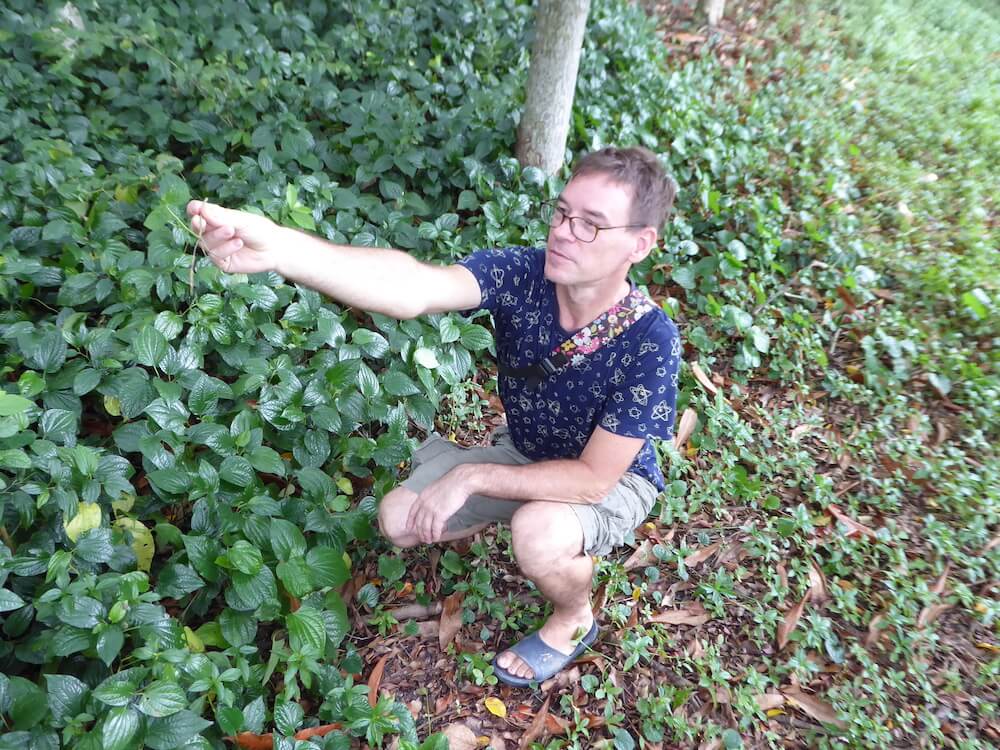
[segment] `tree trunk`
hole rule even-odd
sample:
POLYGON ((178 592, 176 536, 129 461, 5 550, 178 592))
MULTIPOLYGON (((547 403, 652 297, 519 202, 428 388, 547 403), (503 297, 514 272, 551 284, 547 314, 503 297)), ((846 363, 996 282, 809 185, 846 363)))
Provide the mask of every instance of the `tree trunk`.
POLYGON ((518 131, 516 154, 522 167, 533 166, 540 168, 547 174, 554 174, 563 164, 584 33, 591 0, 539 0, 526 94, 525 106, 518 131))
POLYGON ((717 26, 724 14, 725 4, 725 0, 705 0, 704 7, 708 17, 708 21, 711 26, 717 26))

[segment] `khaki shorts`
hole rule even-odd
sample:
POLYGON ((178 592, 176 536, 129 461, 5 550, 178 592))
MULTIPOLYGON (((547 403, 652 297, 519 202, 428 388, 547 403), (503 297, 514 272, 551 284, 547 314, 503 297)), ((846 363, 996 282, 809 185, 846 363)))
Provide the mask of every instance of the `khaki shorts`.
MULTIPOLYGON (((605 499, 597 504, 569 504, 582 526, 585 554, 600 556, 623 544, 629 534, 645 521, 658 494, 656 487, 646 479, 634 473, 626 473, 605 499)), ((509 434, 501 428, 495 435, 495 445, 487 447, 463 448, 433 433, 420 445, 413 456, 410 477, 401 485, 418 494, 429 485, 458 465, 469 463, 495 463, 509 465, 525 465, 533 462, 515 448, 509 434)), ((447 531, 459 531, 490 522, 509 522, 516 510, 522 506, 522 502, 473 494, 447 522, 447 531)))

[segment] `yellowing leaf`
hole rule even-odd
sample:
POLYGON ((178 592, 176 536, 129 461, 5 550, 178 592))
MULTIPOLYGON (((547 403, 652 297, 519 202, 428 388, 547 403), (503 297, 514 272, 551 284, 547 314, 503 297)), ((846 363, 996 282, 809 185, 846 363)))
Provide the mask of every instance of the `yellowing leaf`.
POLYGON ((341 476, 336 481, 336 485, 341 492, 346 495, 353 495, 354 490, 352 484, 348 478, 341 476))
POLYGON ((780 709, 771 709, 766 712, 767 717, 774 717, 786 714, 780 709))
POLYGON ((138 569, 149 573, 154 553, 154 539, 149 529, 138 520, 126 517, 122 517, 115 522, 116 526, 130 532, 133 538, 132 548, 136 556, 138 569))
POLYGON ((121 406, 118 398, 110 396, 105 396, 103 400, 104 407, 108 414, 112 416, 121 416, 121 406))
POLYGON ((186 626, 184 628, 184 633, 186 641, 190 650, 195 653, 203 653, 205 650, 205 646, 203 642, 195 632, 190 627, 186 626))
POLYGON ((488 711, 494 715, 505 719, 507 715, 507 708, 503 701, 494 697, 489 697, 485 699, 484 704, 488 711))
POLYGON ((128 513, 134 505, 136 499, 134 495, 122 493, 118 499, 112 502, 112 509, 124 513, 128 513))
POLYGON ((75 516, 68 521, 64 521, 66 533, 70 540, 75 543, 81 534, 89 530, 100 527, 101 523, 101 510, 99 505, 95 503, 80 502, 75 516))

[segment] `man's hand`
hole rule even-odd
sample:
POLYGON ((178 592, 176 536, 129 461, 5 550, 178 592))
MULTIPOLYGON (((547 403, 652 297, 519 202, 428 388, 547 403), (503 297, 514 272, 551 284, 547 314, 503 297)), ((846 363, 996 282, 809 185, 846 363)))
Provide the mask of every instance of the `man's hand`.
POLYGON ((276 270, 280 228, 269 219, 247 212, 229 209, 202 201, 193 200, 188 203, 187 212, 191 218, 191 229, 201 236, 200 244, 213 262, 224 271, 234 273, 253 273, 276 270))
POLYGON ((469 496, 463 477, 462 467, 457 467, 424 489, 412 505, 406 524, 406 530, 417 536, 421 543, 432 543, 440 541, 448 521, 465 503, 469 496))

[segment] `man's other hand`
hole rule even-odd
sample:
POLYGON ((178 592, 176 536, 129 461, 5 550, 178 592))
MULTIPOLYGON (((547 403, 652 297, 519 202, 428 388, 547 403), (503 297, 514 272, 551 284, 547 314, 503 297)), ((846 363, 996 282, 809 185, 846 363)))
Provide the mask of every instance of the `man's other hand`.
POLYGON ((203 201, 191 200, 187 206, 187 212, 191 219, 191 229, 201 236, 200 244, 214 264, 224 271, 231 273, 254 273, 276 270, 276 257, 280 227, 267 218, 243 211, 229 209, 203 201))
POLYGON ((420 543, 434 543, 439 541, 444 533, 447 522, 465 503, 469 495, 461 478, 461 472, 453 470, 424 489, 412 504, 405 529, 419 538, 420 543))

